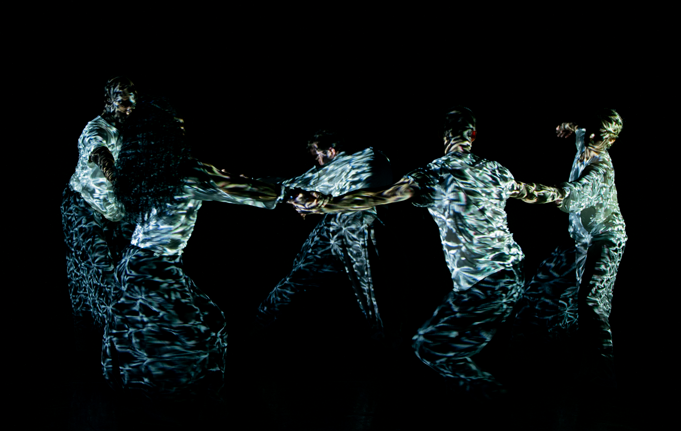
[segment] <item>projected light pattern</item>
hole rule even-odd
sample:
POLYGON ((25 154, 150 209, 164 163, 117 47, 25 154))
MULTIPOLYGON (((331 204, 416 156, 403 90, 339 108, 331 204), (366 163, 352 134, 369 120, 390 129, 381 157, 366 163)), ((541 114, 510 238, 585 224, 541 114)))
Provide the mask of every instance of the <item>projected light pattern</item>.
POLYGON ((508 229, 505 203, 516 188, 515 180, 509 171, 498 163, 486 160, 469 153, 452 152, 407 176, 413 181, 412 188, 417 190, 413 201, 415 205, 426 207, 438 226, 445 259, 453 281, 453 288, 430 320, 421 327, 413 339, 413 347, 422 361, 445 377, 456 378, 457 384, 468 390, 473 386, 486 392, 493 391, 499 386, 491 375, 479 369, 470 357, 479 352, 490 340, 496 329, 508 316, 521 293, 524 280, 521 263, 524 256, 508 229))
POLYGON ((204 390, 215 392, 220 389, 224 372, 227 341, 225 318, 220 308, 205 295, 183 271, 181 254, 160 256, 152 251, 132 246, 126 249, 124 256, 117 268, 117 274, 121 287, 121 295, 113 306, 107 322, 103 341, 102 362, 104 376, 112 386, 143 391, 148 393, 169 395, 204 390))
POLYGON ((516 328, 516 333, 524 335, 548 335, 552 337, 571 332, 577 330, 578 312, 577 298, 581 278, 583 274, 587 248, 579 244, 575 246, 558 246, 546 260, 541 263, 536 273, 528 283, 523 296, 519 302, 518 310, 514 324, 516 328))
POLYGON ((112 183, 106 178, 103 171, 94 163, 90 161, 91 152, 99 147, 107 147, 116 160, 121 149, 122 139, 119 131, 99 116, 89 123, 83 131, 78 142, 79 156, 75 172, 69 183, 73 191, 80 193, 83 199, 97 211, 102 214, 108 219, 114 221, 120 221, 125 215, 124 207, 118 202, 115 196, 112 183))
POLYGON ((418 358, 441 375, 453 381, 457 386, 466 391, 476 391, 485 396, 491 396, 501 390, 501 386, 491 374, 480 369, 471 357, 480 352, 491 340, 500 324, 509 316, 515 303, 522 296, 523 277, 522 262, 516 262, 512 266, 498 271, 465 290, 453 290, 446 295, 442 303, 427 322, 419 328, 413 339, 413 347, 418 358))
POLYGON ((467 289, 484 278, 523 259, 523 253, 508 229, 505 208, 506 201, 515 190, 516 184, 512 174, 497 162, 485 160, 471 153, 454 153, 446 155, 428 165, 427 169, 420 169, 408 175, 418 192, 413 201, 416 206, 426 207, 438 226, 446 262, 451 274, 455 291, 467 289))
MULTIPOLYGON (((260 306, 258 310, 258 320, 265 325, 271 324, 296 295, 308 288, 321 287, 326 277, 343 272, 347 274, 362 313, 377 328, 382 328, 382 323, 375 297, 368 256, 368 243, 372 237, 372 226, 376 216, 375 208, 367 208, 362 211, 326 216, 322 219, 309 236, 294 261, 291 273, 277 284, 260 306)), ((391 180, 391 174, 379 171, 387 168, 389 163, 383 154, 370 148, 348 156, 343 150, 322 167, 314 167, 301 176, 282 182, 289 189, 315 191, 335 196, 362 188, 386 186, 391 180)))
POLYGON ((76 169, 64 191, 61 209, 63 230, 65 239, 68 286, 74 318, 79 325, 102 327, 104 325, 106 308, 110 306, 112 293, 115 289, 114 269, 123 249, 129 242, 134 226, 122 220, 125 214, 123 206, 119 203, 114 194, 111 178, 106 175, 112 170, 101 169, 105 163, 94 162, 109 162, 111 158, 117 157, 121 149, 122 141, 119 131, 101 117, 97 117, 86 125, 78 140, 79 155, 76 169), (96 161, 90 159, 94 153, 96 161))
POLYGON ((169 169, 177 168, 166 163, 187 154, 181 127, 169 109, 151 100, 141 102, 138 117, 127 130, 126 141, 119 158, 117 189, 121 201, 134 203, 134 199, 147 198, 151 204, 149 212, 140 216, 132 240, 116 270, 119 284, 115 300, 107 315, 103 341, 102 362, 104 376, 112 386, 140 390, 150 394, 171 395, 209 389, 213 392, 221 387, 224 373, 227 341, 225 317, 217 305, 201 292, 184 272, 181 257, 194 228, 202 201, 209 200, 272 209, 282 198, 282 187, 263 183, 241 176, 234 176, 185 156, 186 164, 176 169, 181 175, 166 175, 169 169), (168 200, 168 189, 174 193, 168 200))
MULTIPOLYGON (((569 231, 576 244, 574 248, 559 248, 541 265, 538 274, 531 280, 523 300, 523 305, 518 313, 519 328, 537 326, 554 332, 558 330, 572 332, 579 327, 580 337, 588 338, 595 352, 606 358, 612 358, 612 337, 609 321, 615 279, 627 239, 624 221, 619 208, 612 161, 607 149, 595 153, 590 151, 585 142, 586 131, 579 128, 576 132, 577 152, 570 175, 570 182, 562 185, 566 196, 559 208, 569 214, 569 231)), ((621 119, 617 116, 618 122, 606 122, 602 134, 614 139, 621 130, 621 119)))
POLYGON ((240 178, 236 183, 230 175, 222 173, 212 165, 196 162, 193 175, 184 179, 182 194, 175 197, 175 201, 162 210, 154 209, 146 220, 138 224, 134 232, 131 243, 135 246, 153 251, 162 255, 172 255, 182 253, 193 231, 196 221, 197 213, 201 206, 203 201, 214 201, 272 209, 283 199, 282 188, 278 186, 273 186, 254 180, 240 178))
POLYGON ((185 178, 182 193, 162 211, 152 211, 151 216, 136 226, 131 245, 116 270, 121 290, 108 318, 103 341, 103 373, 112 385, 140 389, 148 392, 170 394, 182 391, 194 391, 202 387, 198 382, 204 379, 219 388, 225 365, 224 360, 227 338, 224 314, 194 283, 183 271, 181 255, 193 231, 202 201, 209 200, 272 209, 281 198, 281 188, 244 178, 234 185, 228 182, 229 177, 210 165, 197 162, 192 176, 185 178), (253 196, 267 197, 266 201, 255 200, 253 196))
POLYGON ((66 247, 66 260, 69 294, 74 318, 77 325, 85 327, 95 326, 100 328, 104 326, 107 309, 111 305, 112 297, 117 285, 114 274, 116 264, 120 259, 122 251, 128 245, 135 226, 126 221, 112 222, 95 210, 67 185, 64 191, 61 207, 62 223, 66 247))
POLYGON ((362 209, 411 199, 415 205, 427 208, 438 226, 445 259, 451 275, 453 287, 431 319, 420 328, 413 339, 413 347, 422 361, 466 391, 479 391, 486 396, 496 392, 500 386, 490 374, 479 369, 472 359, 490 340, 496 329, 510 314, 515 303, 521 294, 524 281, 522 270, 523 253, 509 231, 505 206, 508 198, 517 198, 530 203, 559 202, 564 195, 561 190, 541 185, 516 182, 508 170, 496 162, 485 160, 468 152, 475 137, 475 120, 469 109, 463 108, 449 113, 446 120, 444 140, 447 153, 424 168, 415 170, 387 189, 375 191, 362 190, 334 197, 311 193, 296 196, 292 201, 300 213, 331 213, 362 209))

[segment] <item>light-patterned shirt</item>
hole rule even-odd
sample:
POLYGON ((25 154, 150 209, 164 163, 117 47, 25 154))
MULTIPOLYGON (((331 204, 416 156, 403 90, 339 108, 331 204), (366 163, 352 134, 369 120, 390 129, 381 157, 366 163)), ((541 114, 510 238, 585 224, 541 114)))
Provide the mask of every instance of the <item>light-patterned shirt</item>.
POLYGON ((607 150, 585 162, 579 160, 586 149, 585 142, 585 129, 577 129, 576 134, 576 140, 577 152, 570 175, 570 182, 562 185, 567 194, 559 208, 563 211, 569 213, 569 231, 572 238, 579 243, 589 243, 593 237, 598 235, 615 236, 626 238, 625 224, 619 208, 614 178, 614 171, 611 159, 607 150))
POLYGON ((373 148, 369 148, 348 156, 345 152, 340 152, 326 164, 320 167, 314 167, 300 176, 284 181, 283 185, 289 188, 297 188, 309 191, 315 191, 336 197, 355 190, 385 186, 392 182, 392 177, 389 167, 389 162, 383 154, 374 152, 373 148))
POLYGON ((520 247, 514 240, 508 228, 505 205, 516 183, 510 171, 496 162, 483 159, 473 154, 453 152, 432 162, 424 169, 419 169, 406 176, 414 181, 413 186, 417 191, 413 201, 415 205, 427 208, 438 225, 445 258, 452 277, 455 291, 466 290, 484 278, 521 261, 524 256, 520 247))
MULTIPOLYGON (((219 181, 219 177, 211 175, 211 171, 216 171, 214 167, 198 162, 195 168, 196 175, 185 178, 181 194, 175 197, 175 201, 165 205, 165 211, 153 209, 148 218, 143 222, 138 224, 133 234, 131 244, 138 247, 163 255, 173 255, 182 253, 194 229, 198 212, 204 200, 254 206, 260 208, 273 209, 283 198, 283 192, 271 193, 265 198, 246 197, 230 194, 225 190, 230 186, 220 187, 216 184, 215 179, 219 181)), ((277 185, 272 188, 277 189, 277 185)))
POLYGON ((125 215, 124 207, 117 200, 114 193, 113 186, 105 177, 103 172, 95 163, 89 162, 90 155, 95 148, 102 146, 108 148, 116 161, 122 146, 122 138, 118 130, 99 116, 88 123, 78 140, 79 156, 75 172, 72 176, 69 184, 73 191, 80 193, 83 199, 96 210, 112 221, 120 221, 125 215))

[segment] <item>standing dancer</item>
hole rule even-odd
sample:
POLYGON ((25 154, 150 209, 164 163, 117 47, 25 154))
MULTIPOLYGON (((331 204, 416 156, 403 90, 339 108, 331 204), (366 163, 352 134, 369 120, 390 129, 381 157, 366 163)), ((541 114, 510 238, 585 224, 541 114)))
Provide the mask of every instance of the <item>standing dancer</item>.
POLYGON ((121 288, 105 328, 102 358, 104 375, 112 386, 138 390, 150 394, 175 395, 206 390, 213 392, 223 385, 227 338, 224 314, 194 283, 183 271, 182 254, 193 231, 202 201, 209 200, 272 209, 281 198, 280 186, 273 186, 240 176, 232 176, 191 158, 182 127, 171 108, 161 100, 150 100, 139 103, 140 115, 126 127, 125 143, 117 164, 121 176, 115 184, 117 196, 137 225, 130 243, 116 269, 121 288))
POLYGON ((561 185, 566 196, 559 208, 569 214, 569 232, 575 243, 574 247, 558 247, 549 258, 541 264, 538 272, 529 283, 517 320, 520 332, 533 328, 552 333, 577 331, 583 357, 587 362, 586 367, 601 373, 597 378, 610 380, 609 384, 614 384, 612 365, 613 355, 612 335, 609 322, 614 283, 627 239, 624 221, 619 208, 612 161, 608 151, 618 137, 624 124, 616 110, 606 109, 599 112, 592 127, 580 128, 571 123, 562 123, 556 130, 559 137, 568 137, 574 133, 576 137, 577 152, 570 175, 570 182, 561 185))
POLYGON ((75 323, 84 329, 104 326, 106 309, 110 302, 112 293, 115 288, 114 271, 122 250, 129 242, 133 227, 122 220, 125 214, 123 207, 117 200, 113 192, 114 166, 122 145, 122 137, 119 129, 131 113, 135 105, 136 94, 133 83, 125 77, 117 77, 108 81, 105 87, 105 108, 102 114, 87 124, 79 139, 79 156, 76 170, 64 191, 61 208, 63 231, 65 236, 68 285, 75 323))
POLYGON ((539 185, 516 182, 508 170, 496 162, 483 159, 469 152, 476 135, 475 117, 468 108, 460 108, 447 113, 444 137, 445 155, 429 164, 426 168, 413 171, 391 187, 380 191, 359 191, 336 197, 300 193, 292 202, 300 212, 332 213, 347 210, 355 210, 412 199, 415 205, 427 208, 438 225, 445 258, 453 280, 453 289, 413 338, 413 346, 419 359, 464 391, 488 397, 501 388, 491 374, 479 369, 472 359, 490 340, 499 325, 505 320, 522 291, 523 281, 522 266, 523 254, 508 229, 505 205, 508 198, 517 198, 530 203, 546 203, 559 201, 561 196, 559 189, 539 185))
MULTIPOLYGON (((279 282, 258 308, 257 320, 265 327, 275 321, 283 309, 292 301, 294 296, 307 289, 320 288, 332 278, 345 273, 353 289, 361 311, 375 332, 379 333, 383 326, 375 297, 369 261, 369 243, 373 238, 372 226, 376 218, 375 208, 368 207, 358 211, 325 216, 312 231, 295 260, 290 274, 279 282)), ((315 166, 303 175, 283 182, 287 188, 311 191, 337 196, 354 190, 387 186, 393 182, 388 159, 381 153, 370 148, 350 155, 341 150, 336 135, 322 130, 313 136, 307 146, 315 162, 315 166)))

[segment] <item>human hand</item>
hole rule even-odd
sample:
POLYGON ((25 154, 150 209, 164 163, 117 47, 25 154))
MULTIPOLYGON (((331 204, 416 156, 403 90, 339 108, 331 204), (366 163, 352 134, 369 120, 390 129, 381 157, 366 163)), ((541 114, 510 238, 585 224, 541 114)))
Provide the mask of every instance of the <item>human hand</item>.
POLYGON ((566 138, 570 136, 576 131, 578 126, 576 124, 572 123, 561 123, 556 129, 557 137, 562 138, 566 138))
POLYGON ((321 209, 332 197, 321 193, 313 191, 307 191, 299 189, 293 189, 289 191, 287 203, 291 204, 298 213, 302 215, 314 213, 322 213, 321 209))

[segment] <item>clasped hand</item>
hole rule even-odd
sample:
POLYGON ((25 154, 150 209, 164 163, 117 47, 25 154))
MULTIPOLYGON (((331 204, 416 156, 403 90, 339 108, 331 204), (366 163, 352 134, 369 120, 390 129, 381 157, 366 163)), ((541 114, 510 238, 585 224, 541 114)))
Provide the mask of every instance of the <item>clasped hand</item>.
POLYGON ((322 213, 321 209, 332 197, 321 193, 313 191, 308 191, 300 189, 291 189, 288 193, 287 203, 293 205, 295 210, 301 215, 310 214, 320 214, 322 213))

